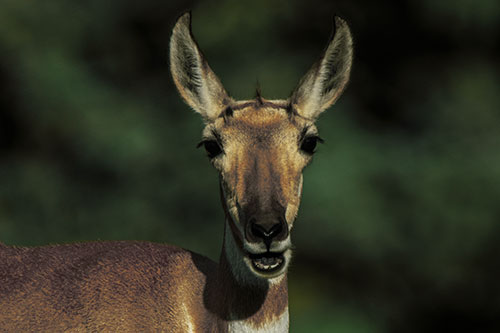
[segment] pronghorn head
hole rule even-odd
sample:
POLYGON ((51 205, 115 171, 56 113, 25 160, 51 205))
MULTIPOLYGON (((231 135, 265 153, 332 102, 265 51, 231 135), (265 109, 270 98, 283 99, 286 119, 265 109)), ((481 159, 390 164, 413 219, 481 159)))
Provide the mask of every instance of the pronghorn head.
POLYGON ((170 43, 170 60, 173 79, 182 97, 192 108, 203 116, 206 124, 200 145, 204 146, 212 163, 220 175, 221 196, 227 219, 226 237, 232 237, 232 243, 237 249, 238 265, 260 278, 274 278, 285 272, 291 257, 290 232, 297 214, 302 190, 302 171, 311 161, 317 143, 322 141, 314 124, 317 117, 337 100, 346 85, 349 77, 352 59, 352 40, 348 26, 341 18, 335 18, 335 32, 321 58, 308 72, 287 100, 267 100, 258 95, 253 101, 235 101, 229 96, 219 80, 209 66, 198 47, 191 32, 191 17, 189 12, 179 18, 174 28, 170 43))

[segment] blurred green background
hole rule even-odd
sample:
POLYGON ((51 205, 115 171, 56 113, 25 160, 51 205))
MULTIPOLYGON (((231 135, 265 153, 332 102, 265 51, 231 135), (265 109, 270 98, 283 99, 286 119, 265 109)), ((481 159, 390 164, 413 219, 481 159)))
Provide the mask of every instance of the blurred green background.
POLYGON ((337 104, 320 118, 318 126, 327 143, 320 147, 313 164, 305 170, 303 201, 293 236, 297 254, 290 270, 291 332, 499 332, 500 309, 500 32, 500 4, 497 0, 325 1, 321 0, 237 1, 69 1, 59 0, 37 1, 0 0, 0 241, 8 244, 31 245, 101 239, 137 239, 173 243, 218 259, 222 239, 223 215, 219 202, 217 176, 201 150, 195 149, 203 125, 199 117, 182 103, 171 80, 167 60, 169 33, 178 14, 192 8, 194 34, 215 72, 235 99, 251 99, 258 80, 266 98, 286 98, 306 70, 319 56, 330 35, 334 13, 349 21, 355 40, 355 59, 350 85, 337 104))

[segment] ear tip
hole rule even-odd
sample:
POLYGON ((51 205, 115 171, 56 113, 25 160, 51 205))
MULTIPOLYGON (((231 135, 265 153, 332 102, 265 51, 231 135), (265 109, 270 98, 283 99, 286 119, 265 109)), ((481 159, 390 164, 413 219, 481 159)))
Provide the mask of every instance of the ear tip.
POLYGON ((342 39, 346 40, 349 44, 352 44, 352 37, 351 32, 349 26, 346 21, 342 18, 338 16, 334 15, 333 19, 334 23, 332 35, 331 40, 338 39, 342 39))
POLYGON ((192 13, 191 15, 191 10, 189 10, 179 15, 175 23, 174 30, 183 27, 181 28, 186 28, 190 29, 191 25, 191 19, 192 13))
POLYGON ((349 29, 347 22, 342 18, 336 15, 335 14, 333 19, 334 23, 334 27, 336 30, 345 29, 349 29))
POLYGON ((190 10, 188 10, 180 14, 178 19, 182 19, 189 20, 191 19, 192 11, 190 10))

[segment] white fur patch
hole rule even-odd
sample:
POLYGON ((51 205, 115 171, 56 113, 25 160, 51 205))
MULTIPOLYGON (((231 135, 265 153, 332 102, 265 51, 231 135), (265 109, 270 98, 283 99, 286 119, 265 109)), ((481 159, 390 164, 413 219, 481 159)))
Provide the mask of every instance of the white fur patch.
POLYGON ((186 319, 184 323, 185 323, 186 327, 185 326, 186 331, 185 332, 191 333, 195 332, 194 326, 192 321, 193 321, 186 304, 183 303, 182 306, 185 319, 186 319))
POLYGON ((288 306, 283 313, 279 317, 272 321, 262 326, 258 327, 253 326, 252 324, 244 320, 236 321, 230 321, 228 329, 229 332, 239 332, 243 333, 247 332, 262 333, 274 333, 289 332, 289 319, 288 306))
MULTIPOLYGON (((247 265, 244 261, 243 256, 234 239, 229 225, 227 225, 225 229, 225 246, 226 256, 229 263, 230 268, 235 278, 239 284, 244 285, 254 285, 267 284, 267 281, 263 279, 257 277, 252 273, 247 265)), ((227 219, 225 223, 229 223, 227 219)))

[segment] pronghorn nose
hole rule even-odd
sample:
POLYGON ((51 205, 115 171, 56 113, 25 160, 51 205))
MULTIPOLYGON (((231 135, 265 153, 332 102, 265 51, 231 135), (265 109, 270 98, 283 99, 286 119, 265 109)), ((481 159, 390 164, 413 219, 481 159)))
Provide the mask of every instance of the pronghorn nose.
POLYGON ((284 240, 288 235, 288 228, 283 218, 279 218, 277 222, 273 221, 274 222, 269 223, 269 221, 259 223, 256 218, 252 218, 248 221, 247 228, 247 238, 250 242, 263 241, 269 249, 272 240, 284 240))

